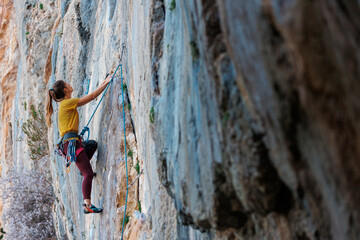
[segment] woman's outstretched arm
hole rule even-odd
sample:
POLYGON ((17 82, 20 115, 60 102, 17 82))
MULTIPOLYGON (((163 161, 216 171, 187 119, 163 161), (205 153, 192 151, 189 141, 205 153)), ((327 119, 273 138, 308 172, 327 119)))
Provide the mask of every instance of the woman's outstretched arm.
POLYGON ((84 105, 95 99, 95 98, 101 94, 109 83, 112 77, 112 74, 111 74, 102 82, 98 88, 89 94, 79 99, 79 101, 77 105, 77 107, 83 106, 84 105))

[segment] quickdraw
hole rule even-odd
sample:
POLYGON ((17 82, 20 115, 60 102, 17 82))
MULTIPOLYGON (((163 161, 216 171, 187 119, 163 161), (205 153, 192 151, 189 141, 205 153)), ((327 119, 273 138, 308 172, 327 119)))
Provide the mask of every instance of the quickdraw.
POLYGON ((67 173, 69 172, 70 168, 71 162, 75 162, 76 160, 76 143, 77 139, 71 139, 67 141, 69 142, 68 147, 66 158, 66 169, 67 173))

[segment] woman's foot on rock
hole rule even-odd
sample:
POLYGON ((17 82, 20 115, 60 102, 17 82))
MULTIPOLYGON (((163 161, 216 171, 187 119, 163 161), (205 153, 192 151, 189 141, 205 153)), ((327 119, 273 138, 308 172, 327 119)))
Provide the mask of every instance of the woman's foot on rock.
POLYGON ((91 206, 90 208, 85 205, 87 204, 83 204, 84 208, 84 212, 85 214, 94 213, 101 213, 102 211, 102 209, 100 208, 95 207, 95 205, 91 205, 91 206))

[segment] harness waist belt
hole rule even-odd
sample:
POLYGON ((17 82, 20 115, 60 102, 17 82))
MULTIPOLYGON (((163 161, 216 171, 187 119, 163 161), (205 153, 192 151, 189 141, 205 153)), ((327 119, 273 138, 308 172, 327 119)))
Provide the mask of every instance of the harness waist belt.
POLYGON ((72 138, 79 138, 79 136, 77 132, 67 132, 69 133, 64 133, 66 134, 62 137, 62 141, 65 142, 67 141, 65 140, 68 140, 72 138))

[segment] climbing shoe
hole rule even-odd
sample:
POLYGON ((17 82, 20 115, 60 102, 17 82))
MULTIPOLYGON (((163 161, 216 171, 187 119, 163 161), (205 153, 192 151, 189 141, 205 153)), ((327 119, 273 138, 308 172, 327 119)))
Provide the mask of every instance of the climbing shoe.
POLYGON ((84 212, 85 214, 94 213, 101 213, 102 211, 102 209, 100 208, 98 208, 93 205, 89 208, 85 205, 87 204, 83 204, 84 208, 84 212))

